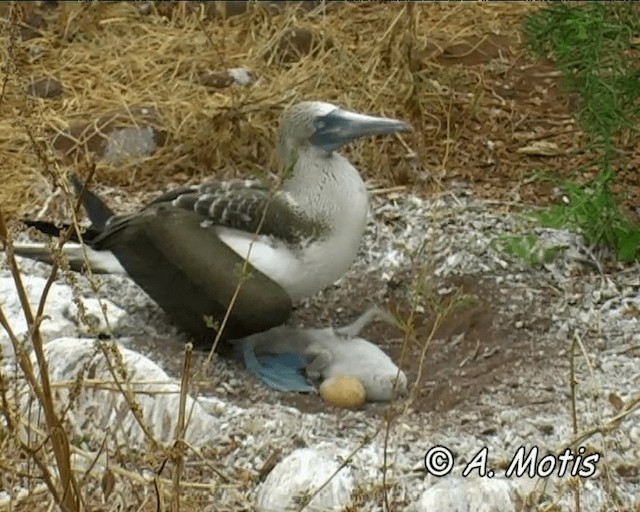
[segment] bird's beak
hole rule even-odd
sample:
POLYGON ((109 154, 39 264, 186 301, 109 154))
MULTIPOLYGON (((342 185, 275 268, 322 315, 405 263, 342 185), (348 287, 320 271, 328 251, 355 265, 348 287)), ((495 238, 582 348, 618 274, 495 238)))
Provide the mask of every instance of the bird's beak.
POLYGON ((410 131, 412 127, 404 122, 396 119, 364 115, 336 108, 328 114, 316 118, 314 122, 316 130, 309 139, 312 144, 330 153, 358 138, 375 135, 382 135, 410 131))

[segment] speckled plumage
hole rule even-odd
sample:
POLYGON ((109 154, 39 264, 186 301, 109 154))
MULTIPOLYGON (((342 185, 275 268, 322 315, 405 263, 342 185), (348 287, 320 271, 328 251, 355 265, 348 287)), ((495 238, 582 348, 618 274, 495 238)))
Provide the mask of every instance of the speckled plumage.
POLYGON ((174 206, 192 210, 203 216, 203 227, 221 226, 251 233, 255 233, 279 240, 290 246, 301 246, 304 240, 324 238, 330 234, 329 226, 322 218, 314 219, 304 212, 287 192, 273 192, 258 181, 246 180, 234 180, 220 183, 204 184, 179 195, 171 202, 174 206))

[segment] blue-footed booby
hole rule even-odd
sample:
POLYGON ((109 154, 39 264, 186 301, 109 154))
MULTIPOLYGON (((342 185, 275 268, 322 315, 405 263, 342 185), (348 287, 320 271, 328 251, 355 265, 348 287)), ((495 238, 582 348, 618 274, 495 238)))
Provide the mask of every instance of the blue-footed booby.
MULTIPOLYGON (((178 325, 202 341, 210 343, 216 337, 205 317, 220 325, 238 283, 242 281, 240 293, 223 332, 223 339, 241 338, 283 324, 291 314, 293 302, 315 294, 341 277, 355 259, 365 227, 368 210, 367 191, 358 171, 337 150, 357 138, 408 131, 411 127, 403 121, 351 112, 326 102, 308 101, 291 106, 283 115, 278 137, 278 154, 286 173, 280 188, 274 191, 254 180, 234 180, 182 188, 165 193, 135 213, 116 216, 96 195, 83 191, 83 202, 93 226, 83 238, 83 243, 67 243, 63 249, 73 269, 87 264, 95 273, 119 273, 127 275, 143 288, 178 325), (239 274, 246 258, 249 265, 249 278, 239 274)), ((45 244, 15 244, 14 253, 41 259, 51 259, 45 244)), ((43 222, 26 221, 42 231, 57 235, 56 228, 43 222)), ((285 378, 281 386, 296 389, 296 384, 285 378)))

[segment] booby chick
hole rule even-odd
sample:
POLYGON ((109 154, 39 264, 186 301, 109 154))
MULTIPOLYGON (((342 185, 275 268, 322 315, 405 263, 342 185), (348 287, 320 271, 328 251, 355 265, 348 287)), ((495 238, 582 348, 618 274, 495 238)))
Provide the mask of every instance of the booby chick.
MULTIPOLYGON (((290 316, 293 302, 315 294, 341 277, 355 259, 365 227, 368 210, 367 192, 359 173, 337 150, 357 138, 411 130, 409 125, 399 120, 353 113, 328 103, 313 101, 295 104, 284 113, 278 137, 278 154, 286 172, 281 188, 275 192, 257 181, 237 180, 184 188, 167 192, 134 214, 114 215, 94 194, 84 193, 83 203, 94 226, 82 243, 67 243, 63 249, 73 269, 87 264, 95 273, 120 273, 130 276, 180 326, 201 341, 211 343, 216 334, 211 329, 220 325, 238 283, 242 282, 240 293, 223 332, 223 339, 241 338, 283 324, 290 316), (249 277, 239 271, 246 258, 249 264, 249 277)), ((51 258, 45 244, 15 245, 15 253, 40 259, 51 258)), ((55 234, 55 228, 42 222, 31 222, 39 230, 55 234)), ((252 358, 247 354, 249 369, 252 358)))
MULTIPOLYGON (((288 326, 279 326, 268 331, 256 334, 239 341, 244 344, 250 344, 258 365, 272 369, 281 364, 280 372, 293 382, 295 373, 304 373, 313 383, 321 383, 333 377, 341 376, 352 377, 361 382, 365 390, 367 401, 389 401, 396 397, 403 396, 407 394, 407 378, 389 356, 376 345, 360 337, 361 330, 374 319, 380 319, 395 325, 395 321, 388 312, 375 306, 364 313, 351 324, 340 328, 300 329, 288 326), (272 360, 275 356, 286 355, 288 364, 282 364, 283 358, 272 360)), ((281 381, 269 382, 272 372, 262 376, 261 380, 274 388, 286 391, 290 388, 279 387, 281 381)), ((312 392, 316 390, 313 384, 307 383, 305 388, 299 387, 298 391, 312 392)))

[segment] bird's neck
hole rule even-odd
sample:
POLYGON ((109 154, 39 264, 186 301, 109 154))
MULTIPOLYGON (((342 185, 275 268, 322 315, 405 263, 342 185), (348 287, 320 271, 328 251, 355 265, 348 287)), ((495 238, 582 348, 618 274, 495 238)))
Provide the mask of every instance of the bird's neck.
POLYGON ((354 198, 366 196, 366 188, 357 170, 349 163, 347 159, 337 153, 327 154, 312 147, 298 151, 297 160, 283 184, 283 188, 298 204, 305 213, 313 217, 323 217, 327 220, 342 217, 352 210, 354 198))

